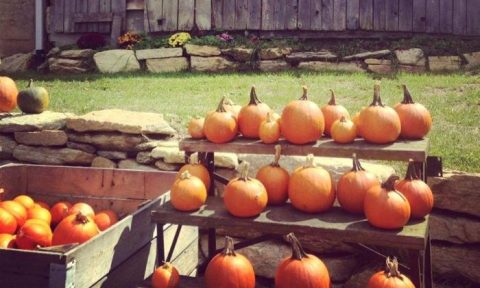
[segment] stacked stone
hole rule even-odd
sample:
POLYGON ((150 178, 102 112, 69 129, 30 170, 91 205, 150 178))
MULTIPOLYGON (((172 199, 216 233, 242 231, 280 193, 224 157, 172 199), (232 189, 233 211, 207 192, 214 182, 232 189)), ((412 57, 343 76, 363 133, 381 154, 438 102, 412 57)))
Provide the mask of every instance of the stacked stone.
POLYGON ((270 48, 260 49, 258 53, 259 62, 258 65, 258 70, 266 72, 272 72, 288 70, 293 67, 286 61, 286 56, 290 55, 293 50, 287 47, 288 48, 270 48))
MULTIPOLYGON (((61 51, 57 48, 53 48, 47 55, 48 61, 43 65, 48 65, 48 71, 55 73, 83 73, 91 71, 93 67, 93 56, 95 51, 91 49, 71 50, 65 50, 61 51)), ((44 67, 40 67, 41 70, 44 67)))
POLYGON ((360 72, 366 72, 362 67, 360 62, 356 61, 352 61, 348 62, 344 61, 338 61, 339 57, 334 53, 328 50, 319 50, 321 51, 309 52, 294 52, 287 56, 287 61, 294 65, 298 65, 299 70, 300 69, 312 71, 337 71, 360 72))
POLYGON ((33 55, 33 53, 18 53, 20 54, 15 54, 5 58, 1 59, 0 64, 0 72, 5 73, 14 73, 27 71, 30 67, 31 62, 33 55))
MULTIPOLYGON (((184 47, 186 54, 190 57, 191 71, 198 72, 210 72, 229 71, 233 71, 239 69, 239 63, 232 61, 227 58, 225 54, 222 55, 222 51, 218 47, 202 45, 198 45, 186 44, 184 47)), ((229 51, 225 53, 231 53, 229 51)))
POLYGON ((189 63, 186 57, 183 57, 183 52, 182 48, 160 48, 158 49, 145 49, 136 51, 136 57, 140 62, 145 61, 145 65, 146 69, 150 72, 156 73, 165 72, 176 72, 185 71, 189 69, 189 63))

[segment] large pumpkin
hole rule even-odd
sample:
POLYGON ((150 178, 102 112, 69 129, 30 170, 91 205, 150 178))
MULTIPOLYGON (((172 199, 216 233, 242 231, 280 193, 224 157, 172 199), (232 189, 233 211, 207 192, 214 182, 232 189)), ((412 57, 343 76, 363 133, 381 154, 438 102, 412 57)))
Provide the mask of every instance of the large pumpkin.
POLYGON ((19 108, 22 112, 27 113, 35 114, 40 113, 47 109, 49 102, 49 96, 47 90, 43 87, 33 87, 33 80, 30 80, 28 84, 27 89, 20 91, 18 95, 17 102, 19 108))
POLYGON ((283 168, 279 165, 279 161, 281 154, 281 145, 275 145, 275 156, 274 161, 270 164, 262 167, 257 171, 256 178, 258 180, 265 186, 268 196, 268 204, 273 205, 279 205, 283 204, 287 201, 288 197, 288 191, 289 175, 288 171, 283 168))
POLYGON ((410 93, 406 85, 402 85, 404 92, 404 97, 403 101, 395 105, 395 110, 398 114, 400 119, 401 125, 401 131, 400 135, 404 138, 411 139, 422 139, 430 131, 432 124, 432 120, 430 112, 421 104, 414 102, 410 93))
POLYGON ((12 200, 21 204, 26 208, 24 209, 29 209, 33 207, 35 203, 33 199, 30 196, 26 195, 18 195, 12 200))
POLYGON ((198 210, 205 202, 207 198, 207 191, 205 186, 201 179, 195 176, 192 176, 188 170, 185 170, 180 176, 174 183, 171 188, 171 194, 170 192, 171 202, 172 206, 178 210, 183 211, 191 211, 198 210))
POLYGON ((29 219, 19 230, 16 236, 15 242, 17 247, 21 249, 31 250, 35 250, 38 246, 42 247, 46 247, 51 246, 52 242, 52 232, 50 227, 47 223, 42 220, 33 221, 29 219))
POLYGON ((100 231, 92 218, 83 214, 81 212, 68 216, 61 221, 56 227, 53 233, 52 245, 60 245, 76 243, 80 244, 85 242, 97 235, 100 231))
POLYGON ((364 201, 365 195, 369 189, 376 185, 380 185, 380 183, 376 177, 371 173, 367 171, 362 167, 355 154, 353 154, 353 166, 351 170, 340 177, 337 184, 337 198, 342 208, 351 213, 355 213, 359 214, 364 212, 364 201))
POLYGON ((281 131, 282 135, 290 142, 296 144, 304 144, 314 142, 322 136, 325 126, 324 117, 320 108, 313 102, 308 100, 308 90, 305 85, 303 88, 303 96, 298 100, 291 101, 283 110, 280 123, 281 131))
POLYGON ((163 265, 155 269, 152 275, 151 283, 153 288, 174 288, 178 286, 180 279, 179 273, 177 269, 173 265, 165 261, 163 265))
POLYGON ((253 86, 250 93, 250 100, 247 105, 242 107, 238 115, 238 124, 240 132, 244 137, 251 138, 259 138, 259 131, 260 125, 263 121, 267 119, 267 114, 271 111, 270 107, 266 104, 261 102, 258 98, 256 92, 255 87, 253 86))
POLYGON ((15 246, 15 240, 16 236, 15 235, 3 233, 4 234, 0 234, 0 248, 14 248, 15 246))
POLYGON ((386 262, 386 266, 384 271, 380 271, 371 276, 367 284, 367 288, 415 288, 415 286, 408 277, 400 273, 398 267, 398 262, 396 258, 390 259, 390 257, 387 257, 386 262))
POLYGON ((198 154, 193 154, 188 158, 189 163, 182 166, 176 175, 176 179, 179 179, 180 177, 183 173, 184 172, 188 170, 191 175, 194 176, 198 177, 203 182, 205 186, 207 191, 209 191, 211 183, 210 173, 206 167, 198 161, 198 154))
POLYGON ((16 232, 18 225, 17 227, 17 222, 16 218, 5 209, 1 208, 0 209, 0 233, 13 234, 16 232))
POLYGON ((268 201, 268 194, 263 184, 259 180, 248 177, 249 163, 245 161, 240 165, 240 176, 229 181, 224 190, 224 203, 228 212, 237 217, 252 217, 261 213, 267 205, 268 201))
POLYGON ((397 113, 393 108, 383 105, 380 96, 380 84, 376 83, 374 87, 374 97, 372 102, 369 107, 366 108, 361 111, 358 121, 360 122, 360 133, 366 141, 377 144, 385 144, 393 142, 397 139, 401 131, 401 124, 400 119, 397 113))
POLYGON ((336 103, 336 96, 334 91, 330 89, 331 93, 331 98, 327 105, 323 106, 321 110, 323 114, 325 122, 325 129, 324 133, 327 135, 331 135, 331 128, 334 122, 337 120, 341 119, 341 117, 345 117, 346 119, 350 119, 350 115, 346 108, 343 106, 336 103))
POLYGON ((69 215, 69 211, 72 206, 72 204, 66 201, 62 201, 55 203, 50 209, 50 213, 52 217, 51 222, 52 225, 55 226, 62 221, 65 217, 69 215))
POLYGON ((18 227, 20 227, 24 224, 28 217, 27 216, 27 211, 23 205, 17 202, 12 200, 10 200, 6 201, 0 202, 0 208, 7 210, 10 214, 14 216, 18 225, 18 227))
POLYGON ((204 132, 207 139, 212 142, 219 144, 228 142, 234 139, 238 132, 238 126, 236 118, 229 112, 226 111, 223 102, 224 104, 225 97, 223 97, 215 111, 207 114, 204 124, 204 132))
POLYGON ((315 158, 312 154, 309 154, 306 159, 306 165, 299 167, 291 174, 288 189, 288 195, 293 206, 298 209, 305 212, 312 213, 322 212, 331 208, 335 199, 335 195, 334 184, 328 171, 321 167, 317 167, 314 162, 315 158))
POLYGON ((328 270, 324 263, 319 258, 314 255, 305 253, 300 243, 293 233, 289 233, 285 238, 290 243, 292 251, 292 255, 282 260, 276 271, 275 280, 275 287, 278 288, 306 287, 325 288, 329 288, 331 284, 328 270))
POLYGON ((241 254, 234 251, 233 238, 226 236, 225 239, 225 247, 223 251, 212 258, 207 267, 205 273, 206 288, 255 288, 255 276, 253 266, 247 258, 241 254))
POLYGON ((44 221, 49 225, 51 224, 51 221, 52 217, 49 210, 46 209, 39 206, 35 206, 27 210, 27 215, 28 219, 38 219, 44 221))
POLYGON ((409 163, 405 178, 395 184, 395 189, 402 193, 407 199, 410 205, 411 211, 411 216, 415 218, 422 218, 431 212, 434 204, 434 199, 433 194, 429 186, 424 182, 417 176, 414 162, 410 159, 409 163))
POLYGON ((399 178, 396 176, 392 175, 381 185, 375 185, 367 191, 364 201, 364 212, 369 223, 374 227, 386 229, 398 229, 403 227, 409 220, 411 212, 409 203, 405 196, 400 192, 395 190, 394 185, 399 178))
POLYGON ((9 112, 15 108, 17 104, 18 89, 15 83, 11 78, 3 76, 0 76, 0 112, 9 112))

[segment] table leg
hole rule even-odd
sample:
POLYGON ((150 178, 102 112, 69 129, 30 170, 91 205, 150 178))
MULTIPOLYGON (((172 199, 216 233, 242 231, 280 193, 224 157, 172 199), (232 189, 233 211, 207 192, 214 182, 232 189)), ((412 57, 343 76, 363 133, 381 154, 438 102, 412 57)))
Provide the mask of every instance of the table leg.
POLYGON ((424 282, 423 279, 423 266, 424 257, 422 257, 422 255, 421 251, 417 250, 410 250, 409 253, 409 261, 410 273, 409 277, 412 281, 414 283, 415 287, 421 288, 425 288, 424 282))
POLYGON ((210 260, 215 256, 216 252, 216 229, 214 228, 209 228, 208 231, 208 259, 210 260))
POLYGON ((165 261, 164 244, 164 237, 163 228, 164 224, 162 223, 157 223, 157 250, 156 267, 158 267, 165 261))
POLYGON ((432 268, 431 265, 431 243, 430 236, 428 236, 427 241, 424 257, 424 276, 425 288, 432 288, 433 286, 432 268))

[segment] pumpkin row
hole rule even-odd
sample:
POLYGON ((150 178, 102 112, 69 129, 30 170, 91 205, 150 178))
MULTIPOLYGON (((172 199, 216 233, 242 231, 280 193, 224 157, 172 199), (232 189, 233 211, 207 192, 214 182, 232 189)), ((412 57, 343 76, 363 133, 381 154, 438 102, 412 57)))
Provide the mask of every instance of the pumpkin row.
POLYGON ((16 248, 30 250, 34 250, 40 247, 44 247, 85 242, 96 235, 105 230, 118 221, 118 216, 113 210, 105 210, 95 213, 94 209, 88 204, 83 202, 79 202, 74 204, 64 201, 58 202, 51 207, 47 204, 43 202, 35 202, 32 198, 27 195, 20 195, 11 200, 0 202, 0 248, 16 248))
POLYGON ((29 81, 27 88, 19 92, 14 80, 8 77, 0 76, 0 112, 10 112, 18 106, 18 107, 23 113, 34 114, 40 113, 47 109, 49 102, 49 95, 47 91, 44 87, 34 87, 33 80, 29 81))
MULTIPOLYGON (((428 185, 417 177, 414 162, 410 160, 405 178, 399 182, 399 177, 392 175, 386 182, 381 183, 374 175, 363 168, 354 153, 352 170, 341 176, 336 186, 329 172, 322 167, 316 166, 313 155, 308 155, 304 165, 294 170, 291 174, 279 165, 281 146, 275 145, 276 152, 274 161, 270 164, 260 168, 254 179, 248 176, 249 165, 247 161, 241 163, 239 177, 233 179, 225 186, 223 198, 226 210, 235 217, 254 217, 261 213, 268 205, 282 205, 289 199, 291 204, 298 210, 309 213, 320 213, 329 210, 337 198, 341 207, 349 213, 364 214, 372 226, 385 229, 397 229, 402 227, 412 218, 422 218, 428 214, 433 207, 433 195, 428 185)), ((207 194, 211 180, 207 169, 202 165, 191 160, 189 164, 184 165, 177 174, 177 178, 171 189, 171 203, 178 211, 194 211, 198 209, 206 202, 207 194)))
POLYGON ((374 87, 374 96, 371 105, 363 108, 350 121, 350 115, 345 107, 336 103, 335 93, 331 89, 331 98, 327 105, 321 108, 315 103, 308 99, 308 89, 304 85, 302 97, 289 103, 284 107, 281 116, 274 112, 267 104, 260 101, 253 86, 251 90, 249 103, 245 106, 241 107, 224 98, 220 102, 216 110, 208 112, 205 118, 191 119, 188 125, 188 130, 191 137, 198 139, 205 138, 214 143, 220 144, 230 142, 240 133, 247 138, 260 139, 265 143, 269 144, 277 142, 281 136, 293 144, 305 144, 314 142, 324 135, 331 136, 336 143, 352 143, 357 136, 362 137, 370 143, 381 144, 391 143, 397 140, 400 136, 406 139, 422 139, 431 129, 432 119, 429 111, 421 104, 414 102, 407 87, 403 85, 404 99, 393 108, 384 105, 381 100, 380 93, 380 84, 376 83, 374 87))
MULTIPOLYGON (((331 283, 329 271, 323 261, 313 254, 307 254, 302 247, 300 242, 293 233, 285 235, 285 240, 289 242, 292 250, 292 255, 281 260, 277 267, 274 281, 276 288, 308 287, 327 288, 331 287, 331 283)), ((205 283, 207 288, 239 287, 248 288, 255 288, 255 275, 253 266, 247 257, 235 251, 232 237, 225 236, 225 249, 213 257, 208 264, 205 273, 205 283)), ((374 273, 369 279, 367 288, 388 287, 415 287, 409 278, 399 272, 397 259, 387 257, 385 270, 374 273)), ((152 279, 152 288, 158 288, 177 287, 180 281, 178 271, 170 263, 166 263, 155 270, 152 279)))

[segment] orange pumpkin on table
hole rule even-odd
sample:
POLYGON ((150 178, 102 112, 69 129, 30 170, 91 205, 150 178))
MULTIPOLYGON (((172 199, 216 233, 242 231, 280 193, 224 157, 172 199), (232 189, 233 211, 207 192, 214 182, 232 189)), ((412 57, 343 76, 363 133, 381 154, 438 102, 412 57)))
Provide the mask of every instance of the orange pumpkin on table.
POLYGON ((207 198, 207 191, 205 186, 201 179, 197 177, 190 174, 189 170, 185 170, 175 182, 172 186, 170 194, 171 202, 172 206, 176 209, 185 212, 198 210, 205 202, 207 198))
POLYGON ((346 119, 350 119, 350 115, 346 108, 343 106, 336 103, 336 96, 334 91, 330 89, 331 93, 331 98, 327 105, 323 106, 321 110, 323 114, 325 122, 325 132, 324 130, 325 135, 331 135, 331 130, 332 126, 335 121, 340 119, 343 117, 346 119))
POLYGON ((189 123, 187 129, 188 127, 188 132, 191 137, 195 139, 200 139, 205 138, 204 129, 204 125, 205 119, 202 117, 198 117, 196 118, 192 118, 189 123))
POLYGON ((153 271, 151 283, 153 288, 173 288, 177 287, 180 281, 179 271, 169 262, 164 262, 164 264, 153 271))
POLYGON ((81 212, 76 213, 68 216, 61 221, 56 227, 53 233, 52 244, 53 246, 60 245, 78 243, 80 244, 85 242, 97 235, 100 231, 94 221, 92 217, 85 215, 81 212))
POLYGON ((46 247, 51 246, 52 242, 52 232, 50 227, 45 221, 32 219, 27 221, 19 230, 16 236, 15 242, 17 247, 21 249, 31 250, 35 250, 38 246, 42 247, 46 247))
POLYGON ((279 161, 281 154, 281 145, 275 145, 275 156, 274 161, 270 164, 262 167, 257 171, 256 178, 258 180, 265 186, 268 196, 268 204, 273 205, 279 205, 283 204, 287 201, 288 197, 288 191, 289 175, 288 171, 283 168, 279 165, 279 161))
POLYGON ((387 257, 386 262, 386 266, 385 270, 376 273, 368 280, 367 288, 415 288, 415 286, 408 277, 400 273, 398 267, 398 262, 396 258, 391 259, 390 257, 387 257))
POLYGON ((267 144, 271 144, 276 142, 279 140, 280 136, 280 125, 278 120, 274 119, 273 115, 274 113, 269 112, 267 115, 267 119, 263 121, 260 125, 259 130, 259 137, 263 143, 267 144))
POLYGON ((15 83, 11 78, 3 76, 0 76, 0 112, 9 112, 13 110, 17 105, 17 97, 19 92, 15 83))
POLYGON ((394 107, 399 116, 401 124, 401 137, 408 139, 421 139, 428 134, 431 128, 432 124, 432 118, 430 112, 421 104, 414 102, 410 93, 406 85, 402 85, 404 92, 404 97, 403 101, 395 105, 394 107))
POLYGON ((238 122, 239 130, 242 135, 247 138, 259 138, 259 131, 260 125, 263 121, 267 119, 267 114, 272 112, 269 106, 259 100, 257 96, 255 87, 253 85, 250 93, 250 101, 247 105, 242 107, 238 115, 238 122))
POLYGON ((355 139, 357 136, 357 129, 355 123, 348 119, 346 119, 343 115, 340 119, 335 121, 332 125, 331 129, 331 133, 330 133, 333 140, 337 143, 343 144, 352 143, 355 139))
POLYGON ((189 163, 182 166, 176 175, 176 179, 179 179, 183 173, 184 172, 188 170, 190 174, 190 175, 198 177, 203 182, 205 186, 207 191, 209 191, 211 183, 210 173, 206 167, 198 161, 198 154, 191 154, 188 160, 189 163))
POLYGON ((118 222, 118 217, 114 210, 103 210, 95 214, 94 220, 98 227, 100 231, 103 231, 107 229, 113 225, 118 222))
POLYGON ((204 126, 204 132, 207 139, 213 143, 220 144, 228 142, 232 140, 237 136, 238 130, 238 126, 236 118, 229 112, 225 109, 224 104, 225 97, 223 97, 218 106, 216 111, 209 113, 205 119, 204 126))

